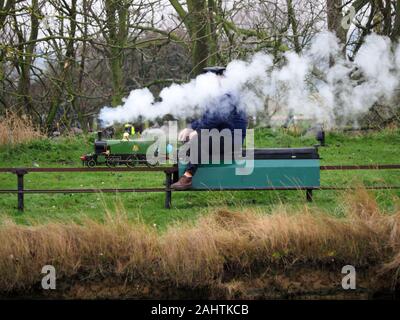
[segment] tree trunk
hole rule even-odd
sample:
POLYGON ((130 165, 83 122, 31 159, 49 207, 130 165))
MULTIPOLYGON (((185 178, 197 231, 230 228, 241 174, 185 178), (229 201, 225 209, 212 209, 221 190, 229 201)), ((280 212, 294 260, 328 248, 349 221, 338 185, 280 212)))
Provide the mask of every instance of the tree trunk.
POLYGON ((210 65, 215 65, 217 62, 218 46, 218 42, 216 30, 217 26, 217 24, 215 20, 214 14, 218 14, 218 9, 216 5, 214 0, 208 0, 208 18, 209 30, 208 32, 210 36, 209 39, 209 57, 208 61, 210 65))
POLYGON ((301 48, 299 40, 298 31, 298 23, 295 16, 295 13, 293 5, 292 0, 287 0, 288 14, 288 20, 292 28, 294 46, 296 53, 300 53, 301 52, 301 48))
POLYGON ((342 24, 343 15, 342 12, 342 0, 327 0, 326 5, 327 3, 327 14, 328 30, 336 34, 336 35, 342 44, 346 43, 347 30, 343 29, 342 24))
POLYGON ((392 15, 391 8, 392 6, 391 1, 376 0, 380 11, 382 15, 382 21, 383 25, 381 29, 381 34, 388 36, 392 35, 391 34, 392 26, 392 15))
POLYGON ((3 1, 5 0, 0 0, 0 30, 4 30, 3 29, 7 16, 9 15, 10 11, 14 6, 15 8, 15 1, 13 0, 9 0, 5 2, 3 1))
POLYGON ((392 41, 400 41, 400 0, 397 0, 395 11, 396 12, 395 16, 395 20, 391 36, 392 41))
MULTIPOLYGON (((4 77, 4 65, 5 61, 6 53, 4 48, 0 48, 0 102, 5 108, 7 104, 4 93, 4 84, 5 86, 4 77)), ((13 6, 13 1, 11 0, 6 1, 8 2, 0 1, 0 30, 3 30, 7 16, 8 16, 10 10, 13 6)))
POLYGON ((188 0, 187 2, 189 13, 188 19, 191 26, 192 57, 193 67, 192 71, 194 75, 200 74, 203 68, 207 66, 209 55, 209 37, 208 30, 210 30, 209 25, 207 14, 207 8, 205 0, 188 0))
POLYGON ((6 110, 7 106, 7 102, 5 98, 5 82, 4 59, 4 54, 2 50, 0 50, 0 103, 6 110))
MULTIPOLYGON (((87 42, 83 41, 80 56, 81 54, 81 60, 79 66, 79 71, 77 87, 77 91, 80 96, 82 93, 82 88, 85 69, 86 61, 87 42)), ((88 0, 82 0, 83 23, 82 34, 83 39, 88 39, 88 0)), ((82 129, 86 132, 89 130, 88 126, 84 123, 86 119, 84 118, 83 113, 82 102, 82 98, 78 97, 76 105, 76 110, 78 117, 79 121, 82 125, 82 129)))
POLYGON ((31 82, 30 73, 31 67, 34 59, 33 57, 39 30, 39 14, 40 16, 38 0, 32 0, 30 20, 30 35, 28 44, 25 44, 25 39, 23 34, 18 25, 18 22, 16 16, 14 16, 14 24, 18 39, 18 50, 19 48, 18 59, 19 77, 18 84, 18 99, 21 107, 25 108, 27 113, 32 115, 35 111, 33 105, 30 93, 31 82))
POLYGON ((112 79, 112 106, 117 106, 121 104, 124 93, 124 78, 123 74, 124 56, 124 46, 126 45, 128 33, 127 31, 128 19, 128 11, 129 5, 127 1, 105 0, 107 18, 106 23, 108 31, 107 38, 108 45, 110 46, 109 53, 110 64, 112 79))
MULTIPOLYGON (((70 8, 67 4, 64 9, 68 12, 69 25, 68 40, 66 40, 66 50, 64 58, 60 62, 61 73, 59 83, 57 87, 57 95, 54 99, 48 113, 46 121, 46 126, 47 132, 50 132, 53 127, 54 120, 60 105, 64 100, 69 103, 71 108, 75 111, 76 98, 74 85, 75 55, 75 40, 77 25, 77 0, 72 0, 70 8)), ((60 52, 60 57, 62 57, 62 52, 60 52)), ((68 123, 65 124, 69 127, 68 123)))
POLYGON ((210 34, 211 29, 209 15, 210 5, 214 8, 213 1, 209 2, 205 0, 186 0, 188 11, 187 13, 178 0, 169 0, 177 13, 180 19, 184 23, 189 35, 191 44, 192 68, 192 74, 196 76, 201 73, 202 69, 207 66, 210 56, 210 40, 212 37, 210 34))

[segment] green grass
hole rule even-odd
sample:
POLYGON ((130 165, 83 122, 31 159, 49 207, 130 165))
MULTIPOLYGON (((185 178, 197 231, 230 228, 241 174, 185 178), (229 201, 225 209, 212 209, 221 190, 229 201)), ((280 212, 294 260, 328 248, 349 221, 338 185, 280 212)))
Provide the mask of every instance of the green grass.
MULTIPOLYGON (((162 229, 168 224, 180 221, 193 220, 216 207, 226 206, 233 208, 249 207, 268 212, 272 206, 283 203, 293 207, 306 205, 319 207, 334 215, 341 216, 343 212, 342 199, 344 193, 331 191, 315 192, 314 202, 310 205, 305 202, 304 192, 296 191, 273 191, 269 192, 256 191, 252 192, 195 192, 173 193, 172 210, 164 209, 164 193, 138 194, 134 193, 124 194, 30 194, 25 196, 25 213, 19 213, 16 208, 16 194, 0 194, 0 216, 10 217, 19 223, 27 224, 44 221, 74 219, 78 221, 85 217, 102 220, 108 207, 111 212, 122 205, 131 219, 138 219, 162 229)), ((400 130, 363 134, 328 133, 326 147, 319 149, 323 165, 346 164, 400 163, 400 130)), ((61 138, 57 140, 46 139, 12 147, 8 146, 0 146, 0 167, 30 167, 34 166, 47 167, 72 167, 81 165, 79 157, 92 149, 93 136, 74 138, 61 138)), ((30 189, 41 188, 96 188, 161 187, 164 179, 163 173, 107 173, 30 173, 25 176, 25 187, 30 189)), ((361 183, 367 185, 400 184, 400 170, 387 170, 383 171, 355 171, 321 172, 322 185, 355 185, 361 183)), ((314 145, 316 142, 312 136, 298 136, 285 133, 281 130, 257 129, 255 137, 255 147, 301 147, 314 145)), ((398 203, 397 198, 400 194, 398 191, 374 191, 381 206, 390 212, 398 203)), ((16 175, 3 172, 0 176, 0 189, 16 189, 16 175)))

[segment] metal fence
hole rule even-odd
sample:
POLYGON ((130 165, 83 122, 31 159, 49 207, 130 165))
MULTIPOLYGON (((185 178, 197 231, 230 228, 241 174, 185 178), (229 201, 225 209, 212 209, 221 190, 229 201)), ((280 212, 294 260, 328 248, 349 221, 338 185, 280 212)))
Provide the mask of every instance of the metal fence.
MULTIPOLYGON (((165 208, 171 208, 172 194, 171 184, 178 179, 178 170, 177 166, 171 166, 169 167, 139 167, 133 168, 121 167, 111 168, 105 167, 89 168, 85 167, 67 168, 0 168, 0 173, 11 173, 17 175, 17 189, 0 189, 0 193, 17 193, 18 205, 18 210, 24 211, 24 194, 32 194, 47 193, 51 194, 60 193, 117 193, 136 192, 140 193, 165 192, 165 208), (24 176, 29 173, 70 173, 72 172, 159 172, 165 174, 165 186, 158 188, 97 188, 75 189, 24 189, 24 176)), ((313 190, 340 190, 355 189, 351 187, 321 186, 312 188, 292 187, 276 187, 254 188, 243 188, 229 189, 229 191, 273 190, 305 190, 307 200, 312 202, 313 190)), ((400 164, 375 164, 373 165, 341 165, 321 166, 320 171, 348 170, 385 170, 400 169, 400 164)), ((400 186, 367 186, 366 189, 375 190, 379 190, 400 189, 400 186)), ((187 190, 190 191, 227 191, 224 189, 216 189, 206 190, 187 190)))
POLYGON ((14 173, 17 177, 17 189, 0 189, 0 193, 18 193, 18 210, 23 211, 24 209, 24 194, 45 193, 94 193, 139 192, 166 192, 165 208, 170 208, 171 204, 171 185, 173 180, 177 178, 178 168, 174 166, 175 167, 141 167, 133 168, 123 167, 111 168, 105 167, 89 168, 85 167, 69 168, 0 168, 0 173, 14 173), (69 189, 24 189, 24 176, 29 173, 70 173, 72 172, 151 172, 159 172, 165 174, 165 186, 158 188, 105 188, 69 189))

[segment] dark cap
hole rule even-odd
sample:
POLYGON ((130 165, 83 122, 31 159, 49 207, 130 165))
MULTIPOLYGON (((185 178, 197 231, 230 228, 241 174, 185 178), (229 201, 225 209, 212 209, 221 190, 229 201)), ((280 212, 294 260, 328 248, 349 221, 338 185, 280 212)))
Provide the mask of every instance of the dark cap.
POLYGON ((202 74, 210 72, 218 75, 223 75, 226 69, 225 67, 215 66, 211 67, 208 67, 204 68, 202 74))

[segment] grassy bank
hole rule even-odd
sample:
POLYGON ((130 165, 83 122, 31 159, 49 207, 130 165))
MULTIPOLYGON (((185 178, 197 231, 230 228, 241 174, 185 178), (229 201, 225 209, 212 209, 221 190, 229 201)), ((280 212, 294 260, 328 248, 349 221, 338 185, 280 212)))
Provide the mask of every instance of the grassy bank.
MULTIPOLYGON (((0 195, 0 216, 11 218, 18 223, 30 224, 35 222, 81 220, 88 217, 95 220, 104 221, 107 209, 114 210, 115 205, 123 206, 130 219, 143 221, 150 226, 155 225, 163 231, 169 224, 184 221, 193 221, 220 206, 268 211, 273 207, 282 203, 296 209, 305 205, 304 192, 295 191, 285 192, 264 192, 224 192, 178 193, 173 195, 173 210, 163 209, 164 194, 89 194, 27 195, 25 213, 21 214, 16 209, 16 196, 4 194, 0 195)), ((383 130, 385 131, 365 134, 354 133, 348 134, 330 132, 327 136, 327 147, 320 149, 323 164, 351 164, 398 163, 400 159, 400 132, 396 130, 383 130)), ((80 137, 35 140, 28 143, 0 147, 0 163, 1 167, 36 166, 44 167, 81 166, 79 156, 91 150, 94 137, 80 137)), ((25 178, 26 188, 98 188, 113 187, 117 188, 142 187, 161 187, 164 179, 163 174, 151 173, 74 173, 62 174, 30 173, 25 178)), ((400 179, 400 170, 377 171, 322 172, 322 185, 353 186, 357 184, 371 185, 396 184, 400 179)), ((278 131, 258 129, 255 136, 256 147, 290 147, 311 146, 316 143, 312 136, 298 136, 278 131)), ((343 216, 344 208, 340 199, 341 193, 332 191, 315 192, 315 202, 307 205, 310 209, 321 208, 335 216, 343 216)), ((375 191, 379 206, 388 211, 394 211, 393 198, 400 195, 400 191, 375 191)), ((0 188, 16 189, 16 176, 11 174, 1 174, 0 188)))
POLYGON ((310 210, 306 206, 296 212, 285 206, 277 206, 267 215, 263 212, 253 210, 235 211, 220 209, 196 221, 168 227, 162 234, 150 226, 130 220, 123 211, 109 212, 105 224, 89 219, 83 224, 54 222, 27 227, 18 225, 11 221, 2 221, 0 228, 0 291, 3 296, 36 296, 82 298, 116 297, 145 298, 177 298, 181 297, 220 298, 280 298, 310 296, 324 292, 332 296, 347 297, 341 287, 341 267, 349 264, 355 266, 357 273, 357 290, 346 295, 360 298, 371 297, 378 292, 389 292, 396 287, 397 280, 396 276, 400 263, 399 251, 400 247, 400 210, 391 215, 382 211, 373 197, 361 188, 354 194, 341 199, 346 208, 345 216, 339 220, 317 210, 310 210), (48 264, 54 265, 57 271, 57 290, 50 292, 40 291, 41 267, 48 264))
MULTIPOLYGON (((304 192, 229 192, 179 193, 173 195, 173 209, 163 210, 164 194, 27 195, 25 213, 16 212, 16 195, 0 195, 0 295, 4 297, 103 298, 293 298, 312 297, 369 298, 398 289, 398 271, 400 267, 400 212, 399 191, 381 191, 367 192, 361 187, 355 192, 316 192, 314 204, 305 203, 304 192), (40 289, 41 269, 46 264, 55 265, 57 272, 57 291, 49 292, 40 289), (357 291, 343 292, 341 268, 349 263, 357 269, 357 291)), ((400 163, 400 131, 386 131, 363 134, 328 133, 326 147, 320 149, 323 164, 349 164, 400 163)), ((0 162, 2 167, 34 166, 75 166, 80 165, 79 155, 92 149, 93 136, 54 139, 41 139, 22 144, 0 147, 0 162)), ((25 177, 26 188, 155 187, 162 185, 163 175, 151 173, 30 174, 25 177)), ((322 172, 322 184, 348 186, 386 184, 399 184, 400 170, 380 171, 322 172)), ((310 146, 316 143, 312 137, 296 136, 281 131, 257 130, 256 135, 256 147, 291 147, 310 146)), ((15 188, 15 175, 3 174, 0 181, 0 188, 15 188)))

